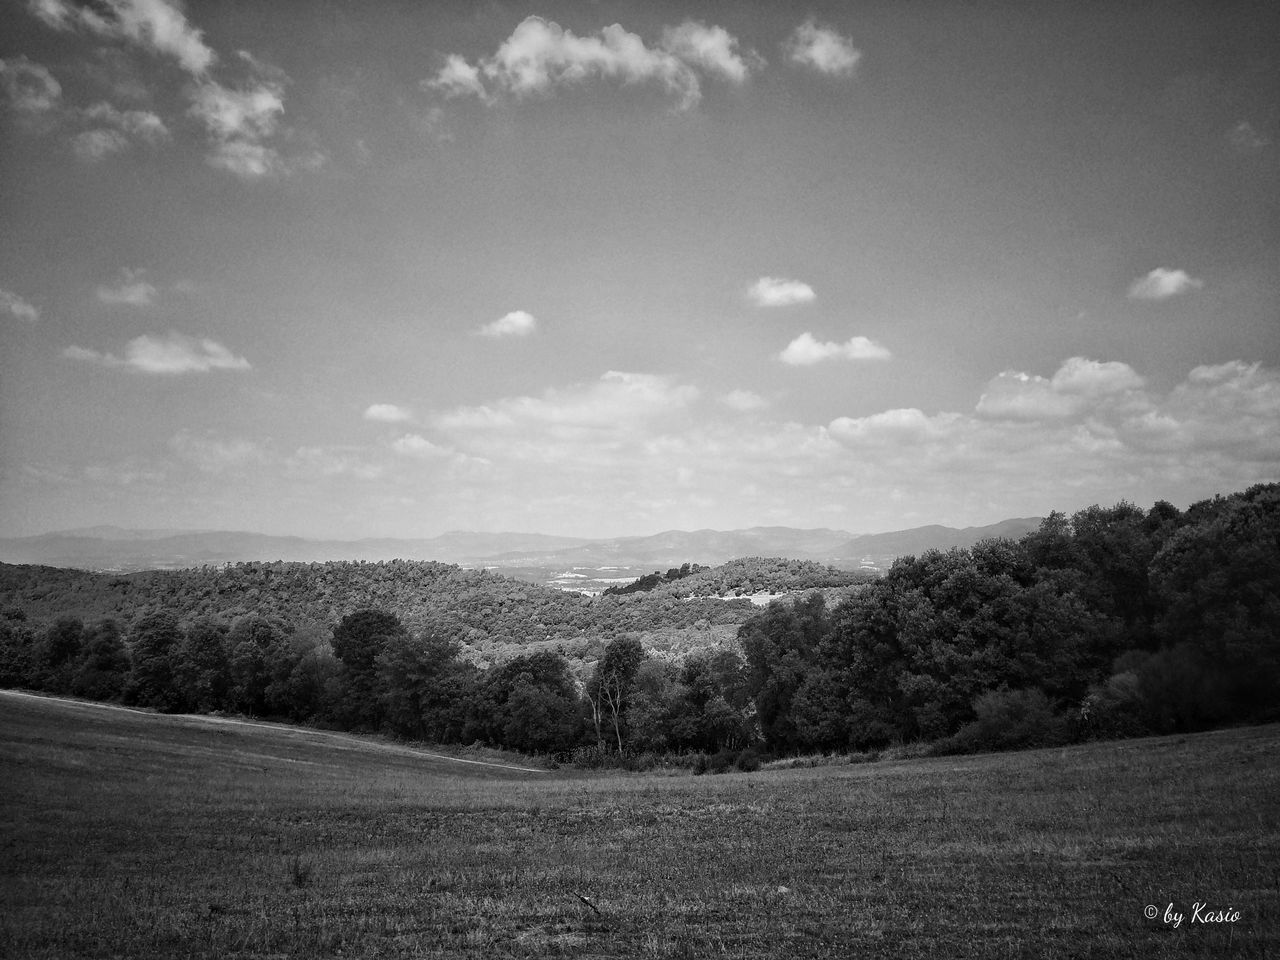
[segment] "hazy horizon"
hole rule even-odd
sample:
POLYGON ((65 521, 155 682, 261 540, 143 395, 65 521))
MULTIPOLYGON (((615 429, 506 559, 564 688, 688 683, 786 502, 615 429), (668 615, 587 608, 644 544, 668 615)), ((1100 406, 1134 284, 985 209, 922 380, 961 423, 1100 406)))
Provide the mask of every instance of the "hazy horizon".
POLYGON ((100 526, 251 532, 311 539, 428 538, 452 531, 533 533, 595 539, 773 526, 879 533, 933 524, 962 528, 1116 502, 1187 504, 1280 478, 1280 6, 1263 2, 1070 5, 707 2, 258 4, 240 0, 15 0, 7 9, 0 55, 0 537, 100 526))

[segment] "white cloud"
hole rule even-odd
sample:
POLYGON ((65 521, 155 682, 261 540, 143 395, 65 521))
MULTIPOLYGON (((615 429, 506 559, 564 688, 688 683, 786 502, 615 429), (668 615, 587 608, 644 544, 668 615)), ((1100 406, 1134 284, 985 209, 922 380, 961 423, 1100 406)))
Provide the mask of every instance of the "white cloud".
POLYGON ((740 412, 752 412, 765 409, 770 406, 769 401, 755 393, 747 390, 738 389, 730 392, 721 398, 721 402, 730 409, 740 412))
POLYGON ((90 162, 95 162, 113 154, 127 150, 133 137, 153 147, 170 137, 169 130, 157 115, 149 111, 131 110, 121 111, 104 102, 82 111, 82 118, 99 125, 94 129, 79 133, 72 140, 73 149, 80 159, 90 162))
POLYGON ((696 21, 688 20, 676 27, 666 27, 663 32, 662 48, 685 62, 735 83, 741 84, 746 81, 753 67, 763 65, 763 61, 753 51, 743 55, 738 52, 738 40, 722 27, 705 25, 696 21))
POLYGON ((0 287, 0 311, 20 320, 28 322, 37 322, 40 316, 39 311, 35 306, 16 294, 0 287))
POLYGON ((71 359, 94 363, 109 367, 126 367, 142 373, 165 375, 174 375, 193 372, 206 372, 213 369, 244 370, 250 369, 249 362, 215 341, 206 338, 197 340, 175 332, 162 336, 143 335, 133 339, 126 346, 124 357, 74 345, 64 350, 63 355, 71 359))
POLYGON ((853 46, 851 39, 842 36, 829 27, 819 26, 814 19, 810 18, 795 29, 784 45, 784 50, 792 62, 828 75, 846 76, 852 73, 861 56, 861 52, 853 46))
POLYGON ((474 95, 487 100, 488 95, 481 78, 481 73, 478 67, 467 62, 465 58, 456 54, 447 55, 445 64, 432 79, 424 82, 426 87, 438 89, 447 97, 474 95))
POLYGON ((1119 362, 1100 362, 1074 356, 1064 362, 1051 379, 1016 371, 1006 371, 989 381, 976 406, 976 413, 982 417, 994 419, 1038 421, 1072 418, 1092 410, 1101 402, 1114 406, 1124 403, 1124 397, 1142 389, 1144 381, 1129 365, 1119 362))
POLYGON ((1269 145, 1271 141, 1250 123, 1242 120, 1233 127, 1228 134, 1228 139, 1232 146, 1243 153, 1253 153, 1263 149, 1269 145))
POLYGON ((104 37, 127 40, 156 54, 173 57, 186 72, 196 76, 204 75, 216 61, 216 54, 204 43, 202 31, 191 26, 179 6, 164 0, 107 0, 92 7, 61 0, 30 0, 30 10, 49 27, 62 30, 81 28, 104 37))
POLYGON ((491 338, 520 337, 526 336, 536 331, 537 325, 536 318, 524 310, 517 310, 508 313, 502 317, 482 327, 477 331, 480 335, 491 338))
POLYGON ((1183 270, 1177 269, 1156 268, 1144 277, 1139 278, 1132 283, 1128 292, 1129 298, 1143 300, 1164 300, 1204 286, 1203 280, 1192 277, 1183 270))
POLYGON ((128 138, 118 130, 96 129, 76 134, 71 141, 71 146, 77 158, 86 163, 96 163, 110 156, 121 153, 128 149, 129 143, 128 138))
POLYGON ((232 89, 212 81, 201 84, 194 92, 190 112, 206 126, 213 144, 208 160, 211 165, 248 180, 255 180, 286 172, 287 168, 278 151, 267 142, 277 133, 284 108, 282 84, 276 80, 259 79, 244 89, 232 89))
POLYGON ((753 53, 739 53, 736 39, 722 28, 690 21, 665 29, 661 43, 653 47, 618 24, 603 27, 597 35, 579 36, 546 19, 532 15, 521 22, 492 55, 472 63, 456 53, 448 56, 443 67, 425 84, 447 96, 474 95, 492 103, 500 93, 519 98, 548 94, 557 87, 575 85, 596 79, 613 79, 629 85, 655 83, 679 98, 682 109, 696 105, 701 97, 701 86, 696 67, 711 75, 741 84, 760 61, 753 53))
POLYGON ((0 58, 0 86, 9 104, 19 111, 36 114, 48 112, 58 107, 61 97, 61 86, 48 69, 22 55, 6 60, 0 58))
POLYGON ((240 438, 223 439, 211 436, 200 436, 184 429, 171 437, 167 443, 168 450, 180 460, 208 473, 221 473, 252 464, 263 464, 271 459, 269 451, 256 442, 240 438))
POLYGON ((101 302, 116 305, 147 306, 153 304, 158 294, 157 288, 143 278, 145 270, 124 268, 119 282, 113 286, 102 285, 97 288, 96 295, 101 302))
POLYGON ((810 302, 816 299, 816 294, 810 285, 801 281, 767 276, 761 276, 747 291, 748 297, 759 306, 766 307, 784 306, 810 302))
POLYGON ((807 366, 829 359, 868 360, 886 360, 891 358, 891 352, 886 348, 863 336, 854 336, 844 343, 820 342, 806 331, 789 343, 778 357, 782 362, 795 366, 807 366))
POLYGON ((392 404, 381 403, 371 405, 364 410, 363 419, 376 422, 393 423, 407 422, 413 418, 412 412, 405 408, 392 404))
POLYGON ((403 455, 425 459, 440 458, 451 456, 451 451, 434 443, 417 434, 406 434, 393 441, 392 448, 395 452, 403 455))

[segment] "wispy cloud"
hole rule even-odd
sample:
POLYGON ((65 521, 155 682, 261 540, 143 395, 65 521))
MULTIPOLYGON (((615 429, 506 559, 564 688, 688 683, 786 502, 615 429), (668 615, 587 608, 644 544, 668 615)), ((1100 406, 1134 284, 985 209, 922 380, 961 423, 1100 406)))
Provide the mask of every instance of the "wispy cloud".
POLYGON ((283 87, 279 80, 258 78, 242 89, 232 89, 212 81, 201 84, 194 92, 190 113, 201 121, 209 132, 213 147, 208 159, 210 164, 248 180, 260 179, 284 172, 286 167, 279 153, 269 141, 277 133, 284 110, 283 87))
POLYGON ((6 59, 0 59, 0 88, 4 93, 6 101, 12 108, 26 113, 39 114, 58 108, 61 98, 61 86, 48 69, 22 55, 6 59))
POLYGON ((518 98, 548 94, 558 87, 582 84, 593 79, 613 79, 629 85, 655 83, 679 99, 682 109, 697 105, 702 95, 698 71, 740 84, 761 61, 753 52, 740 53, 737 39, 720 27, 690 21, 665 29, 661 41, 653 46, 617 23, 603 28, 595 35, 578 35, 556 23, 533 15, 521 22, 493 54, 472 63, 459 54, 448 54, 442 67, 425 85, 449 96, 474 95, 490 103, 504 95, 518 98))
POLYGON ((366 408, 363 414, 363 419, 375 422, 392 423, 398 423, 410 421, 413 417, 412 412, 406 408, 393 404, 380 403, 373 404, 366 408))
POLYGON ((762 276, 747 291, 748 297, 758 306, 767 307, 784 306, 809 302, 816 300, 816 294, 810 285, 801 281, 767 276, 762 276))
POLYGON ((523 310, 516 310, 508 313, 496 320, 481 327, 477 332, 482 336, 491 338, 524 337, 534 332, 537 328, 537 321, 535 317, 523 310))
POLYGON ((156 287, 144 279, 145 270, 124 268, 120 281, 113 285, 100 285, 96 291, 97 298, 104 303, 116 305, 143 306, 151 305, 157 298, 158 292, 156 287))
POLYGON ((861 57, 861 52, 853 46, 851 39, 841 35, 829 27, 820 25, 811 17, 796 28, 784 44, 784 50, 791 62, 827 75, 838 76, 847 76, 851 74, 861 57))
POLYGON ((123 357, 79 346, 69 346, 62 354, 68 358, 109 367, 124 367, 146 374, 169 375, 206 372, 214 369, 237 370, 250 370, 250 361, 234 354, 224 346, 210 339, 195 339, 176 332, 171 332, 164 336, 143 335, 133 339, 126 346, 123 357))
POLYGON ((0 287, 0 312, 6 313, 13 318, 27 322, 37 322, 41 315, 36 307, 20 296, 0 287))
POLYGON ((207 72, 217 60, 215 52, 204 43, 202 31, 193 27, 178 6, 165 0, 110 0, 91 6, 60 0, 30 0, 29 6, 32 12, 47 25, 58 30, 82 29, 105 38, 125 40, 156 54, 173 58, 190 74, 198 76, 207 72))
POLYGON ((780 354, 779 359, 788 365, 799 366, 812 365, 828 359, 867 360, 886 360, 891 358, 891 352, 886 348, 863 336, 854 336, 844 343, 828 342, 819 342, 810 332, 805 332, 790 342, 780 354))
POLYGON ((1177 269, 1156 268, 1143 277, 1136 279, 1131 285, 1128 292, 1129 298, 1140 300, 1164 300, 1203 287, 1205 283, 1200 279, 1191 276, 1183 270, 1177 269))

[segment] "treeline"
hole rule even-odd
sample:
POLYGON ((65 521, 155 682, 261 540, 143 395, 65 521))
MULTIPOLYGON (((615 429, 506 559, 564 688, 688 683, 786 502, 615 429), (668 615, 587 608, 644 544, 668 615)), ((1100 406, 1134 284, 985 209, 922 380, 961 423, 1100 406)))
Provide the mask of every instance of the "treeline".
POLYGON ((813 561, 775 558, 748 557, 729 561, 715 568, 695 567, 686 575, 671 577, 671 570, 664 580, 652 584, 649 588, 655 596, 665 596, 683 599, 702 597, 734 598, 764 593, 771 594, 795 593, 821 589, 833 596, 877 579, 877 573, 860 570, 843 570, 813 561))
POLYGON ((1146 512, 1128 503, 1051 516, 1019 541, 989 540, 972 547, 899 559, 885 577, 831 611, 816 602, 772 607, 740 629, 762 739, 772 752, 867 750, 898 741, 931 740, 941 752, 1052 744, 1082 739, 1197 730, 1223 724, 1280 720, 1280 485, 1270 484, 1195 504, 1184 513, 1162 501, 1146 512))
POLYGON ((113 617, 127 627, 153 614, 170 613, 186 624, 207 619, 230 623, 250 615, 279 621, 298 629, 329 630, 345 615, 359 609, 378 609, 397 615, 411 631, 442 635, 458 643, 467 659, 488 665, 516 652, 554 651, 575 660, 596 660, 610 638, 657 633, 682 635, 683 647, 702 646, 709 627, 741 625, 754 611, 749 601, 640 595, 594 598, 443 563, 416 561, 381 562, 275 563, 258 562, 170 571, 150 571, 120 576, 44 567, 0 565, 0 608, 21 609, 33 622, 71 614, 87 622, 113 617))
POLYGON ((760 755, 876 751, 892 743, 926 741, 942 752, 1052 744, 1280 719, 1280 485, 1270 484, 1195 504, 1183 513, 1163 502, 1145 511, 1127 503, 1050 516, 1028 536, 899 559, 887 574, 830 606, 819 591, 794 602, 776 601, 740 625, 734 645, 660 657, 630 634, 602 641, 595 662, 577 676, 560 650, 525 652, 484 668, 465 657, 457 616, 409 624, 393 610, 373 607, 347 614, 331 627, 253 612, 230 618, 152 611, 123 628, 118 619, 65 616, 42 624, 13 609, 0 622, 0 683, 155 707, 161 710, 229 711, 446 743, 481 743, 572 758, 580 763, 648 765, 663 756, 702 767, 754 766, 760 755))
POLYGON ((668 569, 665 575, 657 571, 640 577, 630 583, 606 588, 603 592, 603 596, 619 596, 637 593, 649 592, 661 585, 678 581, 700 572, 705 568, 699 565, 686 562, 679 567, 668 569))

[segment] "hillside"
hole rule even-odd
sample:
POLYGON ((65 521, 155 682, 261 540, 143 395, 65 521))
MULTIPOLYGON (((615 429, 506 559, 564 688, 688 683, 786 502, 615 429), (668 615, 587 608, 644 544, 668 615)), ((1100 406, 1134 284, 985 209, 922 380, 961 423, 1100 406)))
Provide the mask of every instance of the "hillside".
POLYGON ((0 540, 0 562, 120 572, 245 562, 298 562, 420 560, 496 568, 535 581, 549 579, 545 569, 620 567, 661 570, 690 561, 714 566, 741 557, 784 557, 855 569, 863 557, 872 556, 880 566, 887 566, 894 556, 956 546, 968 546, 987 536, 1019 536, 1040 522, 1031 518, 960 530, 938 525, 880 534, 856 536, 847 531, 770 526, 733 530, 667 531, 649 536, 592 539, 521 533, 483 533, 456 531, 425 539, 374 538, 348 541, 311 539, 231 531, 137 531, 103 527, 0 540))

